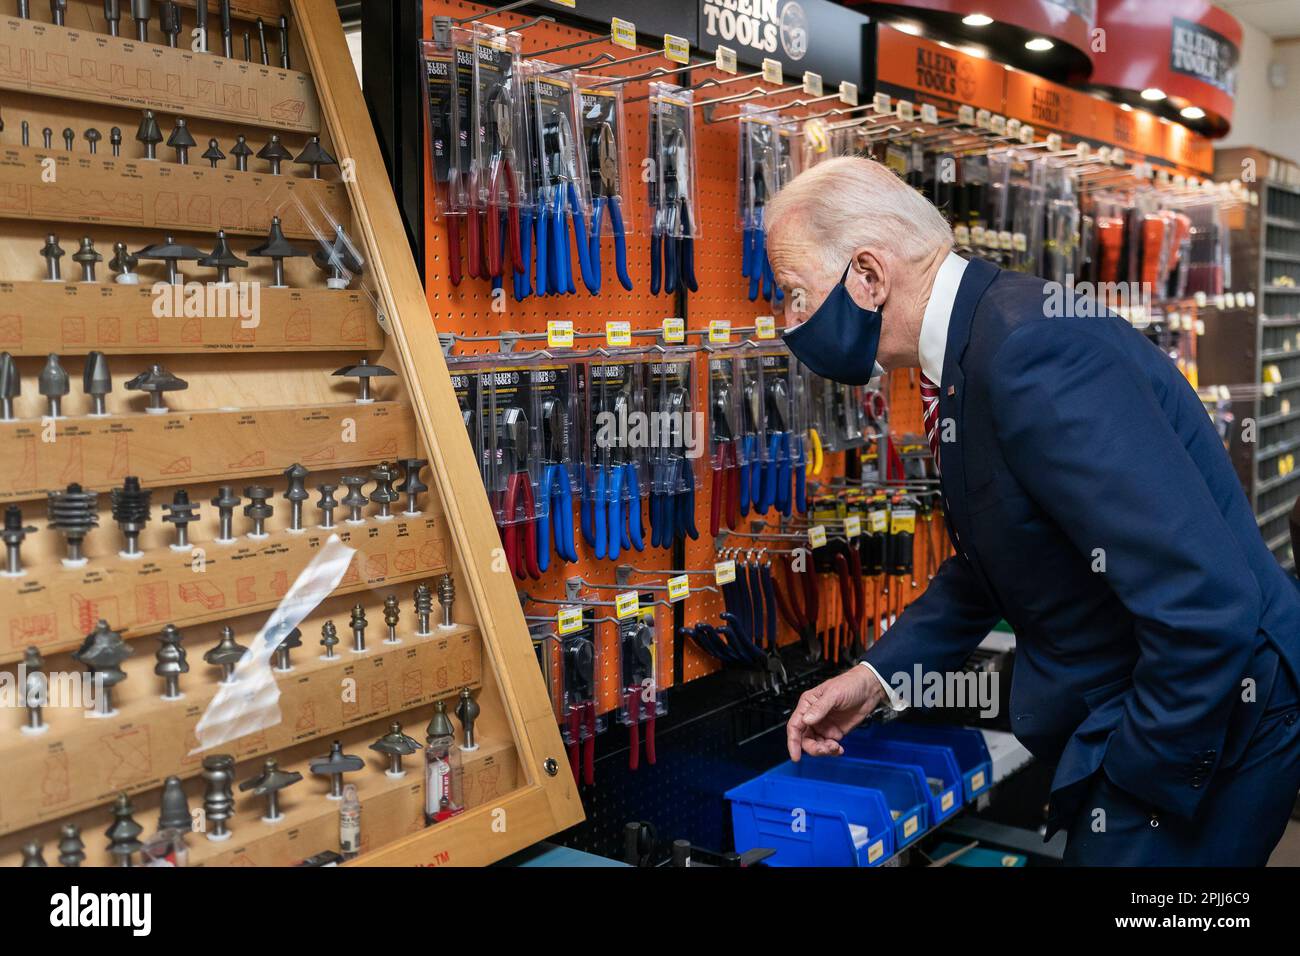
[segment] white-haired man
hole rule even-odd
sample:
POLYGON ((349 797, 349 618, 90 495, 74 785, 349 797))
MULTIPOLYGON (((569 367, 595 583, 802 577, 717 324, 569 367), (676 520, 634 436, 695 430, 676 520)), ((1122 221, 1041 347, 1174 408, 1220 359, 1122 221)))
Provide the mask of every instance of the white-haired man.
POLYGON ((1013 626, 1018 639, 1010 718, 1017 737, 1041 759, 1055 762, 1049 830, 1070 827, 1066 861, 1083 864, 1186 865, 1263 864, 1280 836, 1300 786, 1300 584, 1279 566, 1264 544, 1234 471, 1194 391, 1164 354, 1119 318, 1051 318, 1045 281, 954 255, 950 229, 935 207, 882 166, 866 159, 842 157, 802 173, 767 209, 768 255, 798 325, 785 335, 791 351, 815 372, 842 382, 865 383, 876 369, 920 368, 926 428, 941 476, 945 518, 957 554, 943 564, 925 592, 855 667, 803 694, 787 726, 790 757, 842 755, 841 739, 883 702, 902 709, 891 675, 955 670, 1001 617, 1013 626))

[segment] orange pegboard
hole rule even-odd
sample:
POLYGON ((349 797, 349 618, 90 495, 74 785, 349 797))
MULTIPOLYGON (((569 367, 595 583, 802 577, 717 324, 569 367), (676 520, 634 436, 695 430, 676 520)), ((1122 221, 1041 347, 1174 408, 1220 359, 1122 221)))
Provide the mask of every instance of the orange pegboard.
MULTIPOLYGON (((674 296, 649 294, 649 217, 640 164, 647 151, 648 106, 645 101, 626 103, 626 137, 622 208, 627 228, 627 259, 634 290, 627 293, 613 278, 612 244, 606 239, 601 295, 532 297, 519 304, 509 295, 499 298, 494 312, 490 284, 467 276, 454 288, 446 274, 447 236, 443 220, 436 208, 430 163, 425 159, 425 279, 433 319, 440 331, 476 336, 501 332, 544 333, 548 319, 572 320, 576 333, 603 333, 608 320, 627 320, 633 329, 657 328, 664 317, 678 314, 674 296)), ((769 312, 765 302, 746 299, 747 281, 740 276, 741 234, 736 222, 737 122, 705 123, 702 109, 695 109, 697 228, 695 263, 700 292, 688 296, 685 317, 688 329, 705 328, 712 319, 727 319, 736 327, 753 326, 755 316, 769 312)), ((519 584, 532 597, 557 601, 565 599, 565 581, 576 576, 593 583, 613 585, 615 562, 594 559, 581 544, 576 565, 555 560, 542 579, 519 584)), ((701 461, 696 478, 696 523, 701 539, 685 543, 685 568, 698 569, 713 566, 715 546, 708 532, 711 471, 701 461)), ((600 626, 599 712, 614 710, 619 704, 616 635, 612 625, 600 626)), ((890 391, 892 424, 896 431, 920 431, 920 391, 904 372, 895 376, 890 391)), ((591 32, 551 23, 530 26, 523 34, 523 56, 594 36, 591 32)), ((695 592, 684 602, 686 624, 701 620, 717 621, 724 604, 720 593, 695 592)), ((621 59, 633 55, 604 41, 548 56, 553 63, 579 64, 605 52, 621 59)), ((461 18, 483 13, 485 7, 453 0, 426 2, 426 36, 434 15, 461 18)), ((624 553, 619 562, 666 572, 671 570, 670 550, 649 548, 642 552, 624 553)), ((683 650, 684 678, 688 680, 717 670, 720 665, 690 644, 683 650)), ((654 57, 598 70, 605 77, 630 76, 673 65, 654 57)), ((696 409, 704 409, 708 353, 700 351, 695 360, 696 409)), ((685 85, 728 76, 709 67, 671 78, 685 85)), ((734 83, 716 90, 707 85, 696 92, 696 101, 746 90, 745 84, 734 83)), ((506 12, 489 18, 492 24, 513 29, 533 18, 506 12)), ((483 354, 498 350, 493 342, 461 342, 456 354, 483 354)), ((822 477, 843 473, 843 455, 827 455, 822 477)), ((675 637, 668 626, 661 628, 661 653, 671 662, 675 637)), ((637 80, 624 87, 627 101, 644 96, 649 83, 637 80)), ((549 614, 555 605, 530 604, 527 614, 549 614)), ((925 587, 923 579, 917 589, 903 588, 907 604, 925 587)), ((710 578, 692 576, 692 587, 713 584, 710 578)), ((662 667, 663 687, 671 684, 671 667, 662 667)), ((797 639, 782 623, 782 644, 797 639)), ((663 583, 637 575, 628 589, 639 583, 663 583)), ((918 576, 925 534, 918 535, 918 576)), ((613 601, 615 590, 600 590, 599 598, 613 601)), ((736 106, 723 104, 718 115, 736 113, 736 106)), ((643 54, 659 47, 641 46, 636 52, 643 54)), ((728 545, 743 546, 744 539, 732 538, 728 545)), ((932 530, 942 533, 937 519, 932 530)))

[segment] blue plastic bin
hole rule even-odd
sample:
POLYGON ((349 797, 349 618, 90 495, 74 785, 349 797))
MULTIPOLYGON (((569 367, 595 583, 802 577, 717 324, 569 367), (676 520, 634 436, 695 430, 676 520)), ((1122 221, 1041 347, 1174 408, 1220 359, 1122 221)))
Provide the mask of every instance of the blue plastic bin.
POLYGON ((777 866, 877 866, 894 855, 893 824, 884 796, 879 792, 791 777, 762 775, 728 791, 725 796, 731 803, 735 849, 741 853, 757 848, 772 848, 777 852, 765 862, 777 866))
POLYGON ((896 720, 884 723, 871 723, 848 736, 864 739, 891 740, 945 746, 951 749, 961 771, 966 802, 970 802, 992 785, 992 761, 981 731, 972 728, 933 726, 896 720))
POLYGON ((929 784, 931 819, 934 824, 938 824, 960 810, 964 803, 964 788, 962 776, 956 757, 950 747, 850 734, 842 741, 846 757, 919 767, 929 784))
POLYGON ((767 776, 784 776, 844 785, 848 787, 879 791, 884 797, 894 822, 894 841, 896 849, 901 849, 921 836, 929 827, 930 795, 924 772, 918 766, 904 766, 846 757, 829 758, 805 758, 798 763, 788 762, 768 772, 767 776))

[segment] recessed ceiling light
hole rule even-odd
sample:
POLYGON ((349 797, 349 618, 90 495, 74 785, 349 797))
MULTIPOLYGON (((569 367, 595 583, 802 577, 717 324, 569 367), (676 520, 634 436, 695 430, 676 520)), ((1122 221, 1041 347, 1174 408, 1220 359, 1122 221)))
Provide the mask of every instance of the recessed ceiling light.
POLYGON ((1024 45, 1026 49, 1035 52, 1044 52, 1053 49, 1055 44, 1051 40, 1041 37, 1036 37, 1027 41, 1024 45))
POLYGON ((1166 99, 1166 93, 1162 90, 1158 88, 1147 88, 1141 91, 1141 97, 1145 100, 1154 102, 1166 99))
POLYGON ((1133 107, 1127 103, 1120 103, 1120 109, 1124 111, 1129 112, 1133 111, 1133 107))
POLYGON ((975 13, 964 17, 961 22, 967 26, 976 27, 981 27, 989 25, 994 22, 992 18, 984 14, 979 13, 975 13))
POLYGON ((1199 120, 1205 118, 1205 111, 1199 107, 1194 105, 1190 105, 1180 110, 1180 115, 1184 118, 1190 120, 1199 120))

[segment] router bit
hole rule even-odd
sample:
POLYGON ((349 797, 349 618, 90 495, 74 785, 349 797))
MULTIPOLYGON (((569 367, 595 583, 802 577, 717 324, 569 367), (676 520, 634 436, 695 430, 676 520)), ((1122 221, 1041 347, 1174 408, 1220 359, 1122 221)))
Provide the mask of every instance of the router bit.
POLYGON ((183 118, 177 118, 176 124, 167 140, 166 145, 176 151, 176 162, 181 165, 188 165, 189 159, 189 150, 197 145, 189 130, 187 121, 183 118))
POLYGON ((344 754, 341 742, 335 739, 331 746, 330 752, 324 757, 313 758, 309 763, 310 773, 330 777, 330 786, 329 799, 338 800, 342 798, 342 783, 344 774, 364 769, 364 760, 357 756, 344 754))
POLYGON ((464 687, 460 693, 456 713, 457 718, 461 722, 464 734, 464 742, 460 748, 465 751, 472 751, 478 748, 473 727, 481 710, 469 687, 464 687))
POLYGON ((391 594, 384 599, 384 619, 387 629, 387 636, 384 643, 389 644, 397 644, 401 643, 400 639, 397 634, 397 626, 400 620, 400 610, 398 598, 391 594))
POLYGON ((160 30, 165 35, 167 46, 174 49, 178 47, 177 38, 181 31, 180 12, 174 0, 165 0, 160 6, 159 19, 160 30))
POLYGON ((25 649, 22 667, 24 674, 24 701, 27 711, 27 719, 22 731, 27 734, 38 734, 44 732, 48 727, 43 717, 44 706, 48 703, 48 682, 45 672, 45 663, 38 649, 33 646, 25 649))
POLYGON ((251 63, 252 61, 252 55, 251 38, 248 31, 244 31, 242 35, 244 57, 244 61, 251 63))
POLYGON ((271 227, 266 241, 247 252, 249 256, 255 258, 266 258, 272 260, 273 274, 273 282, 270 288, 286 288, 284 269, 284 259, 307 256, 307 251, 293 245, 283 235, 280 217, 273 217, 271 227))
POLYGON ((6 552, 4 576, 12 577, 22 576, 24 572, 21 557, 21 545, 27 534, 34 534, 38 529, 34 526, 23 526, 22 510, 16 505, 10 505, 5 509, 3 526, 0 530, 0 540, 4 543, 6 552))
POLYGON ((354 653, 362 653, 366 651, 365 635, 367 624, 367 619, 362 605, 358 602, 351 611, 350 624, 354 641, 352 649, 354 653))
POLYGON ((207 0, 196 0, 195 4, 196 18, 196 25, 198 44, 195 52, 208 52, 210 48, 208 42, 208 9, 207 0))
POLYGON ((269 66, 269 56, 265 32, 265 27, 263 19, 259 17, 256 21, 256 28, 259 50, 259 59, 262 66, 269 66))
POLYGON ((174 525, 176 530, 176 539, 171 547, 175 550, 182 551, 189 550, 188 525, 198 520, 196 510, 199 506, 197 502, 192 502, 189 498, 187 490, 179 489, 174 492, 173 501, 161 505, 164 512, 163 521, 174 525))
POLYGON ((241 792, 252 791, 253 796, 266 796, 266 811, 261 820, 267 823, 277 822, 283 818, 279 806, 279 791, 302 780, 301 772, 280 770, 276 758, 266 758, 260 774, 241 783, 240 788, 241 792))
POLYGON ((64 26, 66 17, 67 7, 67 0, 50 0, 51 15, 53 23, 57 26, 64 26))
POLYGON ((440 699, 435 702, 434 714, 426 727, 426 744, 431 744, 440 738, 448 739, 448 744, 455 735, 455 729, 447 713, 445 700, 440 699))
POLYGON ((372 743, 369 748, 386 756, 388 761, 387 775, 392 778, 402 778, 406 773, 402 765, 403 758, 422 750, 422 745, 415 739, 403 733, 400 722, 395 721, 390 724, 389 732, 372 743))
POLYGON ((244 495, 251 500, 243 509, 244 516, 252 521, 253 527, 248 536, 256 539, 266 537, 265 522, 273 515, 273 506, 267 503, 274 493, 272 489, 264 486, 253 485, 244 487, 244 495))
POLYGON ((280 672, 288 672, 292 670, 291 649, 302 646, 302 632, 297 626, 288 631, 276 647, 274 653, 274 669, 280 672))
POLYGON ((18 0, 17 7, 17 14, 19 18, 26 19, 30 19, 29 0, 18 0))
POLYGON ((115 37, 120 36, 120 25, 121 13, 119 0, 104 0, 104 14, 108 27, 109 35, 115 37))
POLYGON ((230 0, 219 0, 219 20, 222 39, 222 53, 227 58, 233 58, 233 54, 230 0))
POLYGON ((287 480, 287 487, 283 497, 291 503, 290 530, 295 532, 303 530, 303 504, 309 497, 309 493, 305 487, 305 480, 309 474, 308 469, 299 463, 295 463, 285 470, 283 474, 287 480))
POLYGON ((106 397, 112 390, 112 379, 106 355, 98 351, 91 351, 87 356, 83 372, 83 392, 90 396, 92 404, 91 415, 97 417, 106 416, 106 397))
POLYGON ((452 615, 455 596, 454 581, 451 574, 447 573, 440 576, 438 583, 438 597, 442 612, 442 621, 440 626, 445 629, 454 627, 452 615))
POLYGON ((47 399, 47 416, 56 419, 62 417, 61 408, 62 399, 70 392, 69 376, 60 363, 57 354, 49 353, 46 364, 38 377, 38 392, 47 399))
POLYGON ((27 120, 23 120, 20 125, 21 144, 25 147, 30 146, 30 125, 27 120))
POLYGON ((41 254, 46 260, 46 282, 62 282, 60 260, 64 253, 58 242, 56 234, 48 234, 44 245, 41 250, 41 254))
POLYGON ((297 164, 310 166, 310 178, 314 180, 320 180, 320 167, 324 165, 337 165, 337 160, 321 146, 319 136, 312 136, 302 151, 294 160, 297 164))
POLYGON ((80 867, 85 858, 84 847, 80 829, 76 824, 68 823, 61 828, 61 836, 58 846, 59 853, 58 862, 65 867, 80 867))
POLYGON ((196 261, 204 255, 201 251, 189 245, 175 242, 174 237, 167 234, 163 243, 149 245, 135 254, 140 259, 162 261, 166 264, 168 284, 176 285, 182 280, 177 264, 181 261, 196 261))
POLYGON ((145 410, 151 414, 165 414, 169 411, 164 402, 165 393, 187 389, 189 385, 186 381, 175 376, 159 364, 154 364, 128 381, 124 385, 125 390, 141 391, 149 395, 149 402, 145 410))
POLYGON ((367 496, 360 490, 367 480, 364 476, 344 475, 339 480, 348 491, 340 503, 349 510, 349 516, 346 521, 351 524, 359 524, 364 522, 363 510, 368 501, 367 496))
POLYGON ((120 127, 115 126, 110 129, 109 138, 112 156, 119 157, 123 138, 120 127))
POLYGON ((119 553, 123 558, 138 558, 142 556, 139 544, 139 537, 150 519, 151 490, 141 487, 139 478, 135 476, 127 476, 122 487, 112 489, 110 493, 111 513, 124 537, 124 547, 119 553))
POLYGON ((205 268, 213 268, 217 269, 216 284, 224 286, 231 284, 230 273, 231 268, 242 268, 247 266, 248 262, 236 256, 230 247, 224 230, 218 230, 216 245, 212 253, 197 260, 198 265, 205 268))
POLYGON ((225 154, 220 150, 219 141, 215 138, 211 138, 208 142, 208 149, 200 156, 209 162, 211 168, 215 169, 221 159, 225 159, 225 154))
POLYGON ((253 151, 247 144, 246 137, 242 134, 237 136, 235 145, 232 148, 232 155, 235 160, 235 167, 237 171, 246 172, 248 168, 248 158, 253 155, 253 151))
POLYGON ((48 866, 43 857, 41 844, 37 841, 33 840, 24 844, 21 849, 22 858, 21 867, 24 868, 33 867, 44 868, 48 866))
POLYGON ((389 377, 397 374, 392 370, 381 365, 371 364, 364 356, 358 363, 341 367, 332 374, 338 377, 352 377, 358 380, 359 392, 356 400, 357 404, 368 404, 373 402, 370 379, 376 377, 389 377))
POLYGON ((180 777, 173 775, 165 779, 160 800, 157 828, 159 832, 171 830, 183 833, 190 832, 193 827, 193 820, 186 795, 180 777))
POLYGON ((11 421, 15 419, 14 410, 14 399, 21 394, 21 377, 12 355, 7 352, 0 352, 0 421, 11 421))
POLYGON ((234 540, 233 531, 233 511, 240 503, 241 499, 235 495, 232 486, 221 486, 217 494, 209 503, 218 509, 219 529, 217 541, 227 543, 234 540))
POLYGON ((75 139, 75 132, 72 128, 68 127, 63 130, 62 136, 65 143, 65 151, 72 152, 75 139))
POLYGON ((258 158, 266 160, 269 164, 271 174, 275 176, 281 175, 281 166, 284 161, 293 160, 293 155, 280 141, 278 134, 272 134, 267 142, 257 154, 258 158))
POLYGON ((230 838, 231 832, 227 823, 233 814, 234 801, 232 788, 235 763, 233 756, 222 754, 215 754, 205 757, 202 763, 202 773, 205 783, 203 806, 207 835, 210 841, 219 842, 230 838))
POLYGON ((157 160, 157 145, 164 139, 154 114, 151 110, 145 110, 136 134, 136 140, 144 145, 145 159, 150 160, 157 160))
POLYGON ((96 283, 96 265, 104 259, 101 254, 95 250, 92 237, 83 237, 77 252, 73 254, 72 260, 81 267, 81 283, 96 283))
POLYGON ((66 555, 62 562, 69 567, 78 567, 87 563, 81 546, 87 534, 98 525, 98 493, 85 491, 80 484, 72 483, 63 491, 50 491, 47 498, 48 526, 64 535, 66 543, 66 555))
POLYGON ((370 502, 378 505, 379 510, 375 520, 389 520, 393 517, 391 507, 394 502, 398 501, 400 496, 392 486, 398 475, 397 471, 387 462, 383 462, 371 470, 370 477, 376 483, 369 496, 370 502))
POLYGON ((323 530, 335 527, 334 512, 339 503, 332 495, 338 486, 331 484, 324 484, 316 486, 321 495, 316 507, 322 514, 320 526, 323 530))
POLYGON ((102 135, 98 129, 91 127, 86 130, 83 134, 83 138, 87 141, 90 154, 97 155, 97 144, 102 139, 102 135))
POLYGON ((115 712, 112 703, 112 689, 127 676, 119 665, 132 654, 132 647, 124 642, 120 633, 111 629, 105 620, 100 619, 92 632, 86 636, 80 648, 71 657, 89 670, 95 686, 93 714, 100 717, 112 716, 115 712))
POLYGON ((415 516, 421 513, 418 502, 418 496, 428 490, 428 486, 422 482, 419 475, 420 471, 428 462, 424 459, 413 458, 399 460, 404 473, 403 483, 396 489, 407 497, 407 506, 403 514, 410 516, 415 516))
POLYGON ((430 620, 432 609, 432 594, 427 584, 421 583, 416 586, 414 594, 414 602, 417 621, 417 628, 416 635, 421 636, 427 636, 431 634, 430 625, 430 620))
POLYGON ((281 15, 278 22, 279 34, 280 56, 280 64, 281 68, 286 70, 290 69, 290 58, 288 32, 288 21, 286 16, 281 15))
POLYGON ((161 699, 171 701, 181 699, 182 695, 179 689, 180 675, 189 672, 187 654, 182 644, 182 634, 174 624, 168 623, 160 632, 157 637, 159 645, 155 655, 155 674, 164 679, 164 692, 161 699))
POLYGON ((139 285, 139 278, 135 270, 138 263, 138 257, 130 253, 125 243, 119 241, 114 244, 114 255, 109 263, 109 267, 115 274, 115 283, 125 285, 139 285))
POLYGON ((132 815, 134 808, 127 794, 123 792, 118 795, 112 811, 113 822, 104 833, 109 840, 108 852, 115 859, 115 865, 122 867, 132 867, 132 856, 144 846, 138 838, 143 831, 143 827, 135 821, 132 815))
POLYGON ((333 241, 318 240, 319 247, 312 257, 314 262, 319 269, 327 274, 326 282, 328 289, 345 290, 353 278, 363 272, 364 265, 354 245, 342 227, 338 224, 335 228, 335 236, 333 241))
POLYGON ((132 10, 132 18, 135 23, 137 39, 142 42, 148 42, 148 29, 150 17, 150 0, 132 0, 131 6, 132 10))
POLYGON ((235 668, 248 649, 236 642, 233 627, 226 625, 222 627, 219 641, 217 645, 207 651, 204 655, 205 662, 211 665, 220 667, 222 674, 221 684, 228 684, 235 682, 234 674, 235 668))
POLYGON ((320 643, 325 649, 325 653, 321 656, 326 659, 333 659, 335 656, 333 647, 339 643, 336 627, 332 621, 326 621, 322 627, 322 637, 320 643))
POLYGON ((52 148, 53 136, 53 130, 49 127, 44 127, 42 130, 43 147, 48 150, 52 148))

